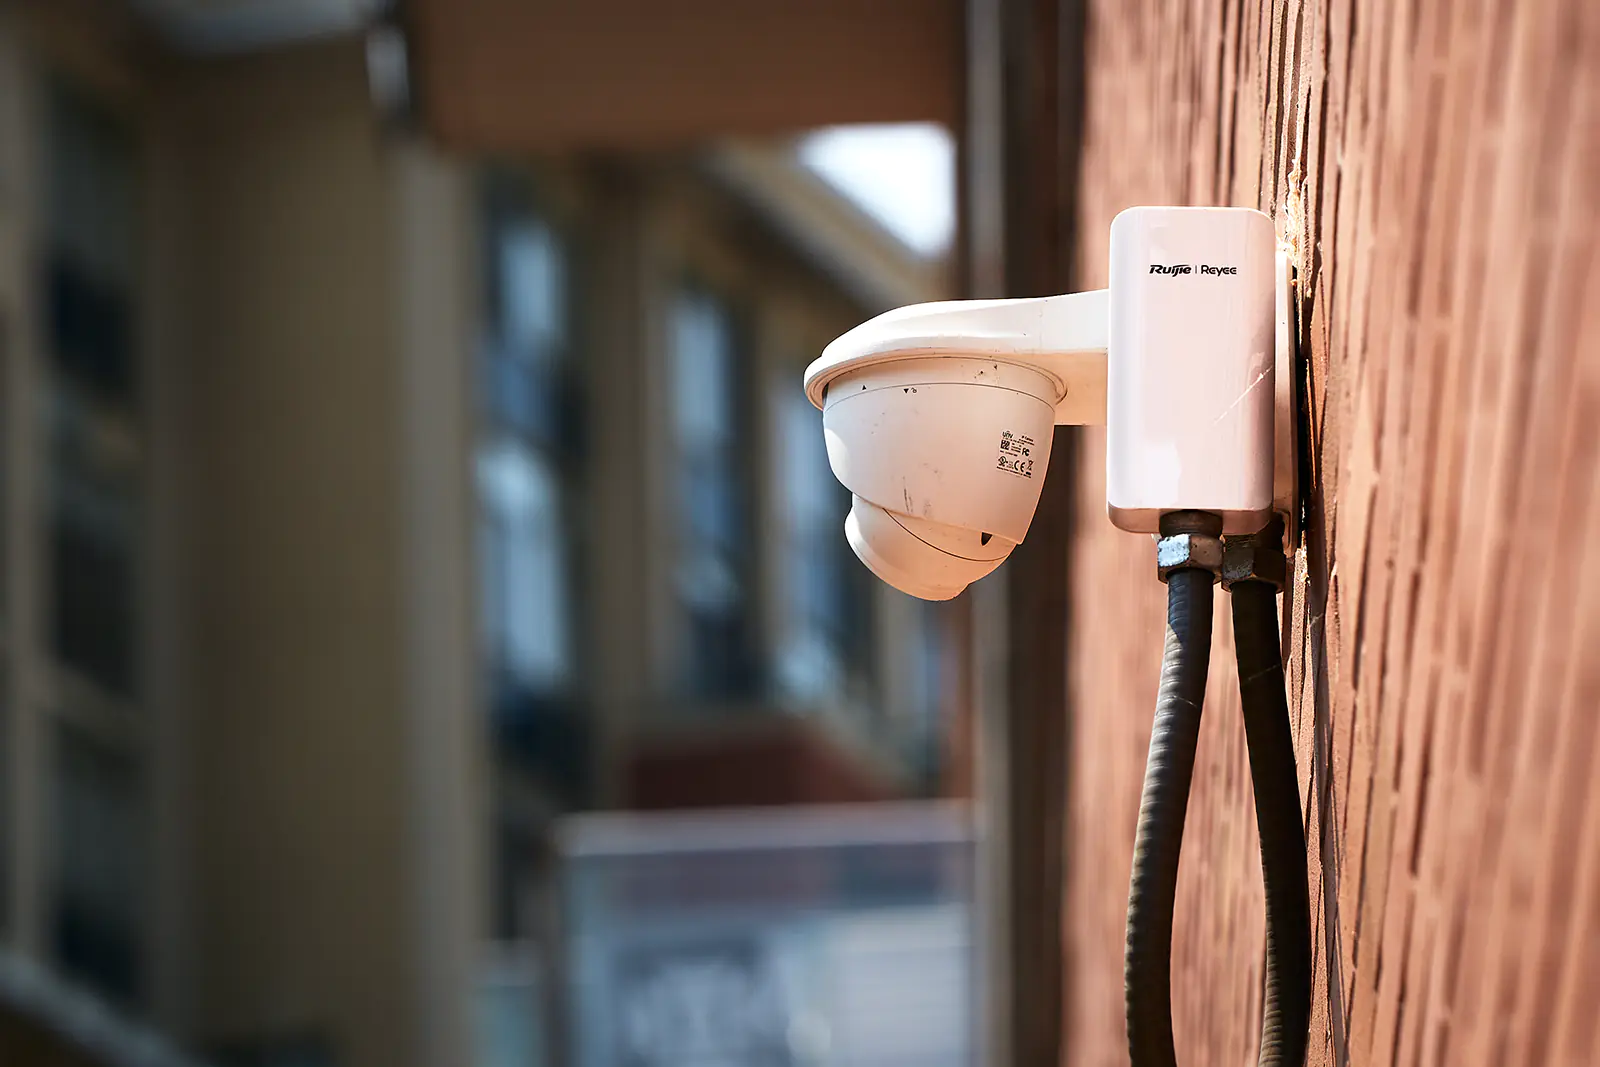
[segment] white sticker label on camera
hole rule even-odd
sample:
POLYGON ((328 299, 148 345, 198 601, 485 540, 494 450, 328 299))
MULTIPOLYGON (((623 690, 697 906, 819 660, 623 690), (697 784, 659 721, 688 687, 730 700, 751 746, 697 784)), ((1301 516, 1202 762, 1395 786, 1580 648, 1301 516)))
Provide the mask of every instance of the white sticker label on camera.
POLYGON ((1000 438, 996 469, 1029 479, 1033 476, 1035 441, 1029 436, 1022 434, 1015 434, 1009 430, 1003 432, 1000 438))

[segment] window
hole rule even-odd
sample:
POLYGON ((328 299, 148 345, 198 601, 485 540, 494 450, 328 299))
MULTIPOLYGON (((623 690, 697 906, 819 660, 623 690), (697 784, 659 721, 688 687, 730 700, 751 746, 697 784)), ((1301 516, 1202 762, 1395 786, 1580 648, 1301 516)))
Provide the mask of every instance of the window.
POLYGON ((140 952, 143 900, 140 853, 143 790, 137 761, 117 746, 93 742, 76 729, 63 725, 55 739, 54 839, 59 853, 54 889, 53 936, 57 961, 66 974, 85 982, 119 1003, 135 1003, 139 994, 140 952))
POLYGON ((741 421, 745 413, 736 326, 727 304, 707 291, 687 286, 676 294, 671 306, 669 379, 674 455, 672 497, 676 510, 674 589, 685 620, 683 648, 687 691, 700 698, 731 699, 752 695, 758 683, 753 631, 749 464, 752 449, 741 421))
POLYGON ((581 607, 581 539, 576 535, 585 452, 582 441, 584 398, 578 386, 572 307, 573 257, 565 234, 538 208, 525 177, 502 171, 488 175, 482 192, 484 315, 477 369, 478 438, 475 461, 478 513, 479 607, 493 785, 488 879, 493 903, 489 929, 497 939, 514 940, 528 936, 525 908, 537 853, 525 811, 529 804, 546 813, 585 804, 589 789, 588 721, 585 715, 581 645, 576 633, 581 607))
POLYGON ((785 526, 783 566, 786 624, 775 667, 778 684, 785 694, 805 701, 859 704, 874 700, 873 577, 855 557, 843 534, 843 522, 852 498, 831 473, 818 413, 797 385, 799 373, 785 376, 774 405, 778 435, 776 484, 783 487, 785 526))
POLYGON ((121 1004, 138 1005, 141 995, 145 917, 146 722, 139 712, 144 452, 136 338, 137 226, 137 153, 131 133, 115 115, 68 87, 58 85, 47 95, 43 144, 45 223, 38 253, 43 355, 41 402, 45 537, 45 617, 54 703, 22 713, 47 716, 51 758, 44 772, 53 832, 49 934, 54 958, 67 973, 121 1004))
POLYGON ((509 179, 489 184, 485 227, 487 320, 480 366, 480 386, 483 435, 476 460, 480 508, 481 625, 487 652, 495 712, 505 726, 536 715, 566 701, 576 683, 573 575, 575 571, 571 490, 579 457, 577 416, 579 405, 572 379, 568 301, 568 260, 558 235, 509 179))
POLYGON ((559 692, 567 682, 571 661, 570 638, 566 624, 568 612, 561 496, 558 478, 546 456, 509 434, 484 444, 478 459, 478 481, 483 501, 482 540, 484 626, 501 684, 522 694, 559 692))
POLYGON ((51 646, 61 663, 118 697, 135 697, 141 453, 134 332, 134 158, 132 142, 116 121, 65 89, 50 96, 47 155, 49 212, 44 254, 48 379, 45 414, 50 495, 49 533, 51 646))

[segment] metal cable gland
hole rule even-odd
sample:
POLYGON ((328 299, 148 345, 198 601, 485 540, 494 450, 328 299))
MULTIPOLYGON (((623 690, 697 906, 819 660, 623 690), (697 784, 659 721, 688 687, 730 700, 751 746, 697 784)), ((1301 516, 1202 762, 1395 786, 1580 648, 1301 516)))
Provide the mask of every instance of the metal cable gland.
POLYGON ((1224 563, 1224 546, 1222 538, 1213 534, 1185 532, 1163 536, 1157 542, 1157 566, 1159 579, 1165 583, 1173 572, 1186 569, 1201 569, 1209 571, 1217 578, 1221 575, 1224 563))
POLYGON ((1185 510, 1165 513, 1160 518, 1160 536, 1157 542, 1157 559, 1158 577, 1165 584, 1171 574, 1180 570, 1197 569, 1209 571, 1215 580, 1221 576, 1224 553, 1222 537, 1223 520, 1220 515, 1202 511, 1185 510))
POLYGON ((1281 518, 1275 517, 1267 527, 1255 534, 1234 536, 1225 539, 1221 577, 1222 585, 1228 590, 1240 582, 1259 581, 1269 583, 1279 590, 1285 587, 1288 575, 1287 560, 1283 548, 1283 523, 1281 518))

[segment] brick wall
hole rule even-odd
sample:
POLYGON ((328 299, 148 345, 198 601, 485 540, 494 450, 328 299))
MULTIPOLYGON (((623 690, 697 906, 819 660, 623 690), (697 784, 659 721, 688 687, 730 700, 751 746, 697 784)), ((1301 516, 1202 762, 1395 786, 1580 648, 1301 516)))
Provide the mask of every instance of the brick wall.
MULTIPOLYGON (((1600 492, 1600 7, 1591 0, 1351 2, 1093 0, 1090 4, 1076 275, 1083 287, 1105 283, 1105 229, 1116 210, 1136 202, 1259 205, 1284 221, 1299 250, 1311 514, 1283 611, 1292 705, 1310 846, 1317 970, 1311 1064, 1600 1064, 1600 492)), ((1082 438, 1071 577, 1064 1063, 1077 1067, 1124 1062, 1121 965, 1127 875, 1161 644, 1162 598, 1148 540, 1116 533, 1103 517, 1103 435, 1082 438)), ((1185 1065, 1254 1063, 1263 928, 1254 823, 1224 596, 1218 595, 1218 638, 1180 881, 1174 966, 1176 1033, 1185 1065)))

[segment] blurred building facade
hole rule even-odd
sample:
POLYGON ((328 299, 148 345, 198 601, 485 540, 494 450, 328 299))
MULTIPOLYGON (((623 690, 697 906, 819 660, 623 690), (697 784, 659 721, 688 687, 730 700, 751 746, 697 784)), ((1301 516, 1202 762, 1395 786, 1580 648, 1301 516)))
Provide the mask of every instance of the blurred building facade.
POLYGON ((241 17, 252 5, 74 3, 0 5, 0 481, 3 497, 0 903, 4 934, 0 1039, 42 1064, 195 1062, 302 1067, 471 1063, 484 1001, 541 981, 553 820, 569 811, 865 800, 964 793, 964 756, 948 757, 966 688, 962 611, 920 605, 873 582, 840 537, 842 500, 798 376, 827 340, 881 308, 949 292, 945 270, 896 241, 774 141, 702 153, 485 155, 445 151, 395 118, 395 38, 370 34, 363 4, 300 5, 315 16, 241 17))

